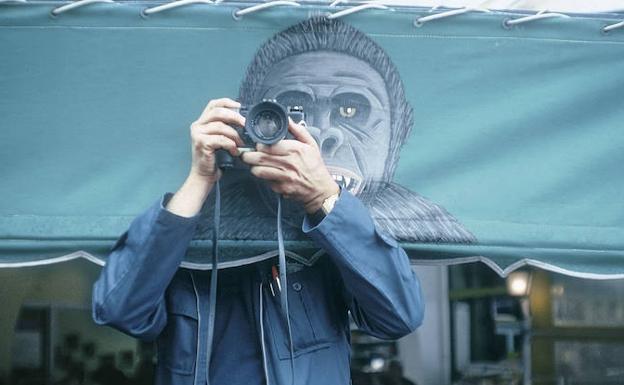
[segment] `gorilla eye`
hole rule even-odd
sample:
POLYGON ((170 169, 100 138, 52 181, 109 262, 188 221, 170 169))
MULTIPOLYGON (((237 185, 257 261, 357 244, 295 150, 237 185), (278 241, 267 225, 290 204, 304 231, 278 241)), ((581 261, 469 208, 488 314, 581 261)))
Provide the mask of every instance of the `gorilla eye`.
POLYGON ((332 100, 332 120, 336 123, 345 123, 362 124, 367 121, 371 108, 371 106, 368 100, 365 96, 355 93, 344 93, 333 96, 332 100))
POLYGON ((350 106, 346 107, 344 106, 340 106, 339 108, 339 112, 342 117, 347 118, 351 118, 356 115, 357 108, 355 107, 350 106))

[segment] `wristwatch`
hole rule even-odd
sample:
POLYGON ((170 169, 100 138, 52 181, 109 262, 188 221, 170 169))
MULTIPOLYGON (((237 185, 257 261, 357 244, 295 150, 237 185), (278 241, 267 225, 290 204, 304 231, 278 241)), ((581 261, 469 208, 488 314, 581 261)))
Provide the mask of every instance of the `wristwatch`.
POLYGON ((326 198, 323 202, 321 206, 321 210, 322 210, 324 215, 327 215, 333 208, 338 198, 339 198, 340 192, 333 194, 326 198))
POLYGON ((339 198, 340 192, 333 194, 326 198, 323 202, 320 209, 315 212, 312 217, 316 224, 320 223, 324 218, 333 208, 338 198, 339 198))

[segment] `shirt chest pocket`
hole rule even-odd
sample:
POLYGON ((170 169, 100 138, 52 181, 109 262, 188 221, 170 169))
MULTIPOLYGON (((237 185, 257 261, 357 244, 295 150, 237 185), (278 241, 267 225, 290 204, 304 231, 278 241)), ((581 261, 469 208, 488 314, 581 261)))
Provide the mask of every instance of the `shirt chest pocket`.
POLYGON ((174 279, 166 292, 167 304, 167 323, 158 339, 158 359, 164 367, 173 372, 183 375, 190 375, 194 373, 196 360, 196 356, 198 349, 198 328, 199 322, 196 299, 193 288, 181 283, 174 279))
MULTIPOLYGON (((322 276, 316 265, 287 275, 288 287, 288 303, 293 343, 293 352, 295 357, 310 352, 328 347, 340 339, 343 328, 340 321, 339 307, 334 296, 340 293, 328 293, 322 282, 322 276)), ((290 359, 290 351, 287 326, 281 308, 279 291, 275 291, 274 297, 268 289, 268 294, 264 297, 269 299, 265 313, 274 346, 280 359, 290 359)))

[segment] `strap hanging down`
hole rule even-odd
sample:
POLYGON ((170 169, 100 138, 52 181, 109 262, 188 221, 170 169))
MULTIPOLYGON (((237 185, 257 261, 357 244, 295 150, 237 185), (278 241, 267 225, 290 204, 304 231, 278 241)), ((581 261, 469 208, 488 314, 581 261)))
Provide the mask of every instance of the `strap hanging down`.
POLYGON ((287 296, 288 284, 286 275, 287 271, 281 222, 282 212, 282 197, 280 194, 278 197, 277 224, 278 245, 279 257, 279 269, 280 279, 282 283, 282 290, 280 290, 280 297, 282 312, 285 318, 287 327, 289 342, 289 346, 291 373, 291 384, 295 385, 294 356, 293 341, 292 336, 287 296))
MULTIPOLYGON (((220 184, 217 180, 215 188, 214 222, 212 242, 212 266, 210 288, 210 292, 207 340, 207 352, 206 377, 207 385, 210 385, 209 373, 212 350, 212 344, 214 337, 214 327, 216 311, 218 263, 218 235, 220 223, 220 184)), ((278 197, 277 222, 278 245, 279 261, 279 269, 280 279, 282 283, 282 290, 280 290, 280 298, 282 313, 285 319, 288 333, 291 371, 291 384, 295 385, 294 354, 292 332, 290 321, 287 295, 288 285, 286 274, 287 270, 281 220, 282 214, 282 198, 280 194, 278 197)), ((261 319, 263 314, 260 314, 261 319)))
POLYGON ((214 224, 212 242, 212 266, 210 286, 208 323, 207 340, 207 348, 206 352, 207 356, 206 363, 206 379, 207 385, 210 385, 209 373, 212 350, 212 344, 214 336, 214 328, 216 312, 217 288, 218 262, 218 235, 220 223, 220 184, 217 179, 215 189, 214 224))

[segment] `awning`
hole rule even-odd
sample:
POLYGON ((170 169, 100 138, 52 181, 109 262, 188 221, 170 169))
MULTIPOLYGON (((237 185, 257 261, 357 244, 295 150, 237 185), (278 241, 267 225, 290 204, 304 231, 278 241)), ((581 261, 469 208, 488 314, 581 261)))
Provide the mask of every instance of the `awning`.
MULTIPOLYGON (((526 264, 588 278, 624 278, 624 126, 624 31, 621 14, 557 14, 529 11, 465 11, 398 6, 354 12, 353 5, 288 4, 257 10, 252 3, 192 4, 165 9, 152 2, 97 3, 58 12, 59 2, 0 3, 0 177, 0 268, 52 263, 82 256, 103 265, 113 243, 128 227, 133 218, 168 192, 175 192, 186 177, 191 162, 189 128, 210 99, 226 96, 249 102, 267 96, 303 104, 308 122, 320 137, 333 131, 334 142, 324 155, 336 178, 351 186, 370 209, 379 227, 399 240, 414 263, 457 263, 482 260, 503 275, 526 264)), ((221 229, 223 256, 231 263, 276 249, 274 212, 262 202, 252 176, 239 176, 226 182, 223 193, 227 198, 221 229)), ((183 266, 206 269, 210 252, 212 200, 204 206, 204 217, 183 266)), ((287 248, 296 253, 314 253, 316 246, 300 235, 295 218, 287 231, 287 248)))

